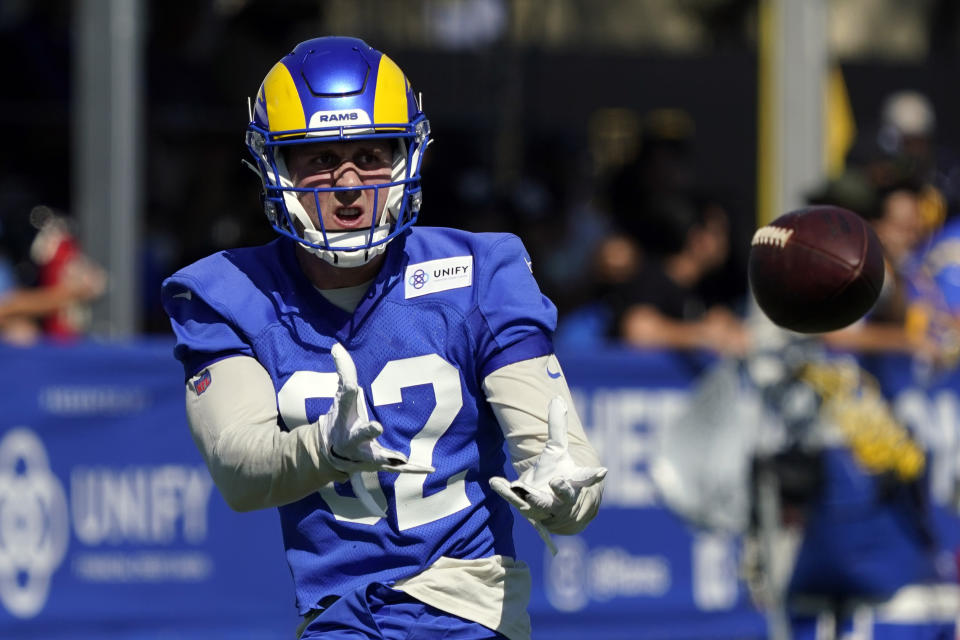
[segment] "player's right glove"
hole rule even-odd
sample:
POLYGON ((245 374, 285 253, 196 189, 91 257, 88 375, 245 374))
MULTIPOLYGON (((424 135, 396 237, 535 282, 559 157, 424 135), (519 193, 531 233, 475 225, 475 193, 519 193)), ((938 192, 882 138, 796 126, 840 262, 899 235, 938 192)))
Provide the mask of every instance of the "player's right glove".
POLYGON ((319 450, 324 459, 337 470, 347 474, 370 471, 433 473, 434 467, 409 463, 405 454, 383 447, 376 439, 384 430, 379 422, 361 418, 358 411, 358 397, 361 391, 358 384, 356 367, 349 353, 341 344, 335 343, 331 350, 339 379, 339 386, 330 411, 319 418, 319 450))

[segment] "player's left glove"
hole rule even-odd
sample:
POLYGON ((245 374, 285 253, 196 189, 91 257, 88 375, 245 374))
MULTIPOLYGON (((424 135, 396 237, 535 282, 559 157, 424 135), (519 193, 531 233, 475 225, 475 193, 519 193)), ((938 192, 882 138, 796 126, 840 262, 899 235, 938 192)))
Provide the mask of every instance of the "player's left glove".
POLYGON ((504 477, 492 477, 489 482, 492 489, 511 504, 543 533, 542 528, 557 534, 575 534, 583 529, 599 508, 600 488, 598 483, 606 476, 607 469, 603 467, 584 467, 577 464, 568 452, 567 425, 567 406, 560 396, 552 398, 548 408, 548 440, 534 466, 524 471, 516 481, 510 482, 504 477))
POLYGON ((352 474, 367 471, 378 471, 432 473, 435 468, 408 462, 407 456, 399 452, 385 448, 377 440, 384 430, 379 422, 361 418, 357 407, 361 391, 358 385, 356 367, 350 355, 342 345, 335 343, 331 350, 340 382, 331 410, 319 418, 319 446, 321 455, 336 469, 346 474, 352 474))

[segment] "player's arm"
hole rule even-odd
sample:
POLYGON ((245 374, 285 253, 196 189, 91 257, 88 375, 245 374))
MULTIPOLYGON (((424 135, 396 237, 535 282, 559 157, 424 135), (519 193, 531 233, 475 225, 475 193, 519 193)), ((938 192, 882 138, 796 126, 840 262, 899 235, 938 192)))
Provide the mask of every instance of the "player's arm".
POLYGON ((595 450, 588 441, 556 357, 548 355, 529 359, 502 367, 486 376, 483 383, 484 391, 504 433, 514 468, 520 477, 516 482, 508 484, 526 505, 514 501, 514 496, 506 493, 507 482, 491 481, 491 485, 526 516, 538 521, 552 533, 573 535, 584 529, 597 513, 602 497, 603 478, 606 473, 595 450))
POLYGON ((639 347, 663 347, 683 349, 708 349, 732 355, 742 355, 747 351, 749 337, 742 323, 734 314, 724 307, 713 307, 699 320, 678 320, 668 316, 649 303, 634 304, 627 309, 618 329, 620 337, 628 344, 639 347))
POLYGON ((237 355, 213 363, 186 384, 186 408, 191 434, 205 461, 216 485, 231 508, 241 511, 280 506, 302 498, 330 482, 346 480, 347 476, 328 463, 319 452, 317 423, 286 431, 280 427, 276 403, 276 393, 269 374, 257 360, 249 356, 237 355), (210 377, 205 386, 196 384, 206 374, 210 377))
POLYGON ((298 500, 332 481, 343 481, 363 471, 380 471, 430 473, 434 468, 410 464, 404 454, 384 448, 377 440, 383 429, 378 422, 360 418, 356 403, 360 392, 352 358, 341 345, 335 344, 332 351, 340 382, 331 410, 315 422, 286 432, 279 425, 274 386, 268 373, 256 359, 241 354, 212 363, 187 383, 187 415, 193 437, 205 460, 215 483, 230 506, 240 511, 278 506, 298 500))
MULTIPOLYGON (((304 497, 330 482, 345 480, 347 476, 322 455, 319 443, 319 421, 288 431, 281 426, 277 408, 277 395, 271 376, 255 357, 236 315, 245 308, 244 299, 237 300, 227 295, 233 290, 221 291, 225 278, 219 278, 209 283, 190 274, 181 272, 163 283, 162 300, 178 342, 173 353, 182 362, 189 377, 186 384, 186 412, 192 436, 208 467, 214 482, 229 505, 238 512, 280 506, 304 497)), ((223 265, 205 266, 207 272, 223 269, 223 265)))
POLYGON ((602 491, 601 481, 607 470, 599 466, 598 456, 587 441, 553 350, 551 337, 556 327, 556 307, 541 292, 533 276, 532 261, 516 235, 484 236, 494 241, 478 255, 475 277, 477 307, 468 324, 481 329, 476 334, 477 355, 484 393, 504 433, 514 465, 520 477, 512 483, 495 476, 489 482, 491 488, 535 524, 550 546, 544 528, 556 533, 571 534, 581 531, 597 512, 602 491))

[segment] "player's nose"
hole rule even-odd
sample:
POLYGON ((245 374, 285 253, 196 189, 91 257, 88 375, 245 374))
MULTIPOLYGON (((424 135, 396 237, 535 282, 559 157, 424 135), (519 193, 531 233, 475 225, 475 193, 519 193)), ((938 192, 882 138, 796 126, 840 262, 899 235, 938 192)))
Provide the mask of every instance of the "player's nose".
MULTIPOLYGON (((362 184, 358 171, 352 164, 348 164, 340 168, 340 171, 335 180, 334 186, 339 187, 356 187, 362 184)), ((344 191, 337 191, 336 196, 339 201, 344 204, 350 204, 357 200, 361 195, 361 191, 352 189, 344 191)))

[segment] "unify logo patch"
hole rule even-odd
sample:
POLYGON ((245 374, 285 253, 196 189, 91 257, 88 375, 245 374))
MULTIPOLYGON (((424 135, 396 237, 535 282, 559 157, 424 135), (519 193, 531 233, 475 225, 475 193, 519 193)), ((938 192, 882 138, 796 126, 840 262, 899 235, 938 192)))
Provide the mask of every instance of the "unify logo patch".
POLYGON ((434 260, 408 265, 405 272, 405 298, 411 298, 452 289, 472 286, 473 255, 467 255, 434 260))

